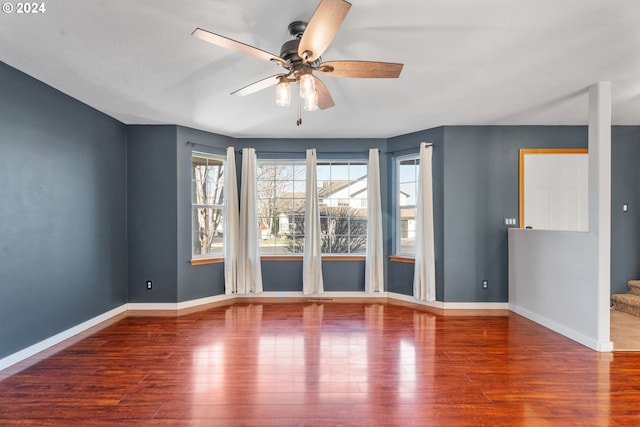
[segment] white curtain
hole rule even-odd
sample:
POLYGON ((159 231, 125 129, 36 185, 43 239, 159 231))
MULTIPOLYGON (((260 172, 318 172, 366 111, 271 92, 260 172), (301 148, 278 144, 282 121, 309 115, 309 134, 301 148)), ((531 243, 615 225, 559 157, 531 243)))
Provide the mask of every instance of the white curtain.
POLYGON ((226 154, 225 174, 223 192, 224 190, 225 211, 223 216, 225 225, 224 240, 224 265, 225 287, 225 294, 237 293, 238 244, 239 222, 239 211, 236 172, 235 156, 233 147, 228 147, 226 154))
POLYGON ((304 239, 303 270, 303 293, 307 294, 323 293, 322 263, 321 252, 321 237, 317 182, 316 159, 316 149, 307 149, 306 154, 306 190, 305 213, 304 230, 305 234, 304 239))
POLYGON ((433 217, 432 162, 432 146, 423 142, 420 146, 420 163, 419 168, 416 225, 415 258, 414 289, 414 298, 426 301, 435 301, 435 271, 433 217))
POLYGON ((254 148, 244 148, 242 154, 242 173, 240 207, 238 270, 238 281, 237 292, 241 294, 262 292, 263 288, 262 283, 261 269, 258 240, 259 236, 257 206, 257 183, 256 178, 257 160, 254 148))
POLYGON ((382 209, 381 211, 380 179, 379 156, 378 149, 369 149, 369 155, 367 185, 367 207, 368 211, 367 230, 367 248, 365 268, 365 291, 369 293, 376 292, 383 292, 384 288, 383 257, 382 209))

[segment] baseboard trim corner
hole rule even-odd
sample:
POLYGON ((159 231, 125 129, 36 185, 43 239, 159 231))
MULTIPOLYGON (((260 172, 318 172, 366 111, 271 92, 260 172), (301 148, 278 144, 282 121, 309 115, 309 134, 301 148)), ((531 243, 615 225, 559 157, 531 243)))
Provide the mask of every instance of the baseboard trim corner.
POLYGON ((127 304, 122 305, 111 310, 50 337, 10 355, 0 359, 0 371, 1 371, 22 361, 54 346, 85 331, 127 311, 127 304))
POLYGON ((603 349, 607 347, 606 342, 600 342, 568 327, 546 318, 514 304, 509 304, 509 310, 545 327, 576 342, 596 351, 612 351, 603 349))

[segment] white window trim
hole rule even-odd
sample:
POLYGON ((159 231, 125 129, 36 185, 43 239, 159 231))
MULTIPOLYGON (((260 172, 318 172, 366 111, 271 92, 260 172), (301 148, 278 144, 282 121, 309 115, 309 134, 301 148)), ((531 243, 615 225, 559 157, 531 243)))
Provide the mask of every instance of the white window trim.
MULTIPOLYGON (((340 158, 330 159, 324 159, 319 157, 316 163, 344 163, 342 164, 361 163, 366 165, 367 170, 367 175, 369 170, 369 165, 368 158, 364 158, 358 159, 359 158, 347 159, 340 158)), ((367 246, 364 247, 365 251, 362 253, 323 253, 321 254, 323 258, 360 258, 366 256, 366 250, 367 246)), ((367 215, 366 218, 369 222, 369 205, 368 202, 366 207, 367 211, 367 215)), ((368 246, 368 240, 367 243, 368 246)))
MULTIPOLYGON (((366 165, 368 174, 369 166, 368 158, 352 158, 348 159, 340 158, 334 158, 328 159, 319 157, 316 163, 345 163, 343 164, 360 163, 366 165)), ((323 259, 327 259, 336 260, 340 258, 349 259, 364 259, 366 252, 366 246, 364 253, 321 253, 323 259)), ((304 159, 294 158, 258 158, 258 165, 282 162, 300 162, 304 163, 304 159)), ((301 258, 303 255, 302 251, 297 253, 285 254, 261 254, 261 259, 275 259, 279 258, 288 259, 294 259, 301 258)), ((367 202, 367 222, 369 219, 369 207, 367 202)))
POLYGON ((401 208, 416 208, 417 205, 400 205, 400 162, 408 160, 419 160, 420 156, 419 152, 417 153, 408 154, 395 157, 395 180, 394 184, 395 212, 395 255, 398 257, 402 257, 411 258, 415 257, 415 252, 411 253, 404 253, 401 249, 401 208))
MULTIPOLYGON (((196 208, 204 208, 223 209, 223 226, 226 227, 224 215, 226 200, 224 200, 222 205, 214 204, 216 205, 211 205, 195 204, 193 198, 193 179, 190 175, 190 181, 189 179, 190 186, 189 190, 191 202, 190 210, 191 224, 190 230, 191 238, 191 260, 219 259, 224 258, 224 244, 223 247, 222 253, 194 254, 194 238, 193 209, 196 208)), ((190 158, 192 164, 194 156, 222 162, 223 167, 223 171, 226 166, 226 157, 222 155, 192 150, 190 158)), ((197 262, 192 264, 198 264, 197 262)))

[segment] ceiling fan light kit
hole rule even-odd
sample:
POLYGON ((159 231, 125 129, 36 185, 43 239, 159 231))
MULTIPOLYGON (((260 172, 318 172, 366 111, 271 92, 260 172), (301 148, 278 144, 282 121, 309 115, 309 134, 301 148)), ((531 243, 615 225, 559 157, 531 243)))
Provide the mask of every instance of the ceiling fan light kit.
POLYGON ((398 78, 404 64, 354 60, 322 62, 321 56, 331 43, 350 9, 352 4, 344 0, 321 0, 309 22, 299 21, 292 22, 288 27, 289 32, 294 39, 284 43, 278 56, 246 44, 199 28, 195 29, 192 35, 215 45, 282 66, 286 72, 263 79, 231 93, 242 96, 251 94, 276 84, 276 105, 287 106, 291 104, 291 92, 290 83, 298 83, 300 96, 306 111, 331 108, 335 105, 329 92, 324 84, 312 71, 316 71, 328 76, 352 78, 398 78))
POLYGON ((316 111, 319 107, 318 102, 318 98, 317 93, 314 91, 309 93, 303 98, 304 102, 304 107, 303 107, 305 111, 311 111, 309 112, 316 111))
POLYGON ((289 106, 291 101, 291 91, 289 83, 286 77, 280 77, 279 82, 276 87, 276 104, 280 106, 289 106))

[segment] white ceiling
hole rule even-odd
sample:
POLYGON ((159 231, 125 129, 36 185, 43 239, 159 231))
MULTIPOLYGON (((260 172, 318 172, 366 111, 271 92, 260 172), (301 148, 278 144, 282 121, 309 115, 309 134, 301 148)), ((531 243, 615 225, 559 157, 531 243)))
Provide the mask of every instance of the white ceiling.
POLYGON ((189 35, 197 26, 279 55, 281 44, 290 39, 287 29, 289 22, 309 19, 320 0, 190 0, 43 0, 47 11, 41 14, 0 13, 0 60, 127 124, 177 124, 236 137, 388 137, 443 125, 587 124, 587 87, 598 81, 612 81, 613 124, 640 124, 640 1, 629 0, 352 0, 352 8, 337 36, 323 55, 324 61, 350 59, 405 63, 400 79, 346 79, 322 77, 337 105, 331 109, 303 114, 303 125, 296 127, 297 105, 276 107, 274 87, 245 97, 230 96, 231 91, 281 71, 280 67, 209 44, 189 35))

